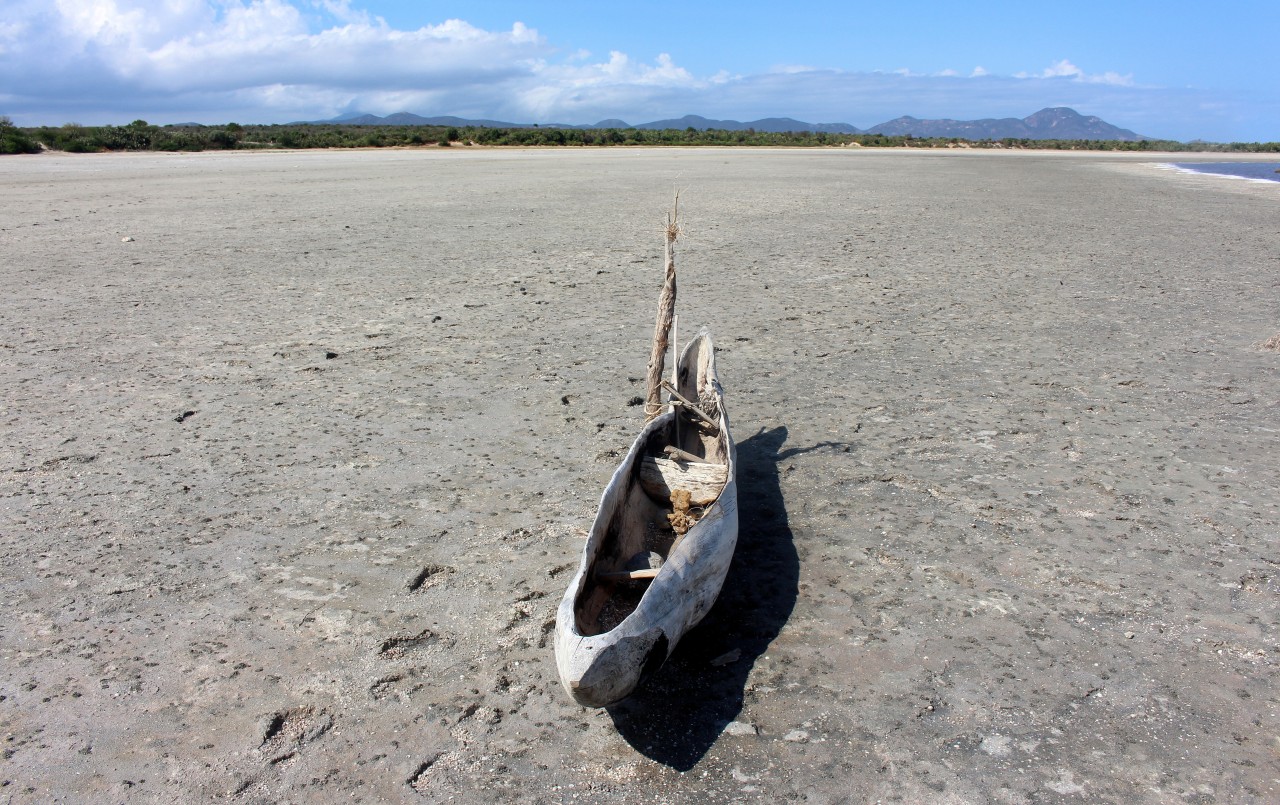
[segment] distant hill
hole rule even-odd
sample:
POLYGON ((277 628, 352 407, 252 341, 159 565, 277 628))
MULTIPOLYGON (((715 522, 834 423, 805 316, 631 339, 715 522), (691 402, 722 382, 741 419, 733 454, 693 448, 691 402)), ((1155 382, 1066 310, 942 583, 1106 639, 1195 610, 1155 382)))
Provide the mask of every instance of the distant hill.
POLYGON ((1045 108, 1025 118, 984 119, 968 121, 946 119, 924 120, 906 116, 871 127, 866 132, 894 136, 911 135, 917 137, 961 138, 971 140, 996 140, 1008 138, 1040 140, 1044 139, 1137 141, 1151 138, 1112 125, 1095 116, 1083 116, 1068 107, 1045 108))
POLYGON ((633 125, 619 119, 606 119, 593 124, 574 125, 551 123, 536 124, 508 122, 484 119, 467 119, 449 116, 424 117, 408 112, 400 112, 385 117, 369 114, 348 115, 322 121, 305 121, 301 124, 338 124, 364 126, 387 126, 394 125, 417 126, 477 126, 495 128, 603 129, 624 129, 631 128, 649 130, 680 129, 694 128, 700 130, 715 129, 733 131, 745 131, 749 129, 765 132, 812 131, 819 132, 857 134, 860 130, 848 124, 814 124, 787 118, 770 118, 754 121, 714 120, 694 115, 633 125))
POLYGON ((351 115, 324 121, 308 121, 315 124, 339 124, 365 126, 474 126, 494 128, 615 129, 631 128, 649 130, 684 129, 771 132, 822 132, 836 134, 881 134, 891 136, 911 135, 915 137, 961 138, 971 140, 1030 139, 1097 140, 1139 141, 1152 138, 1113 125, 1095 116, 1085 116, 1065 106, 1043 109, 1023 119, 1016 118, 965 120, 940 119, 928 120, 905 116, 863 130, 846 123, 810 123, 789 118, 766 118, 753 121, 719 120, 693 115, 632 125, 618 119, 606 119, 594 124, 580 125, 515 123, 484 119, 468 119, 450 116, 425 117, 403 111, 384 117, 368 114, 351 115))
MULTIPOLYGON (((648 130, 681 129, 693 128, 699 130, 714 129, 730 131, 738 131, 753 130, 763 132, 773 132, 806 131, 851 134, 863 133, 858 129, 846 123, 817 124, 809 123, 789 118, 769 118, 746 122, 731 120, 714 120, 695 115, 687 115, 681 118, 660 120, 637 125, 633 128, 648 130)), ((603 124, 597 124, 591 128, 604 128, 603 124)), ((621 121, 607 121, 613 123, 621 123, 621 121)))
MULTIPOLYGON (((305 121, 304 124, 338 124, 364 126, 390 126, 394 125, 413 126, 451 126, 458 127, 473 126, 495 128, 533 128, 536 124, 520 124, 484 119, 467 119, 451 116, 424 117, 408 112, 399 112, 385 117, 369 114, 345 116, 323 121, 305 121)), ((545 127, 560 128, 553 124, 549 124, 545 127)))

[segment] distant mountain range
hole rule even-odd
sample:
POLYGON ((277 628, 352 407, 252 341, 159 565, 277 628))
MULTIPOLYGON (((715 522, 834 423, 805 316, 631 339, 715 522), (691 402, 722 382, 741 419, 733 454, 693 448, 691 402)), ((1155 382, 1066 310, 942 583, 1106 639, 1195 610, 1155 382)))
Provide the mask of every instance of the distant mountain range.
POLYGON ((1015 138, 1019 139, 1110 140, 1133 141, 1149 139, 1130 130, 1119 128, 1095 116, 1084 116, 1069 108, 1058 107, 1043 109, 1023 119, 1009 118, 965 121, 945 119, 923 120, 911 117, 901 117, 873 127, 868 132, 889 135, 910 135, 920 137, 956 137, 972 140, 1015 138))
POLYGON ((693 115, 632 125, 617 119, 608 119, 590 125, 544 124, 522 124, 483 119, 467 119, 450 116, 424 117, 406 111, 384 117, 368 114, 346 116, 324 121, 307 121, 315 124, 436 126, 510 128, 643 129, 647 130, 684 129, 777 132, 802 131, 841 134, 880 134, 892 136, 910 135, 917 137, 959 138, 974 140, 1015 138, 1020 139, 1062 139, 1138 141, 1150 138, 1113 125, 1095 116, 1085 116, 1067 107, 1044 108, 1025 118, 963 120, 941 119, 929 120, 903 116, 863 130, 846 123, 810 123, 789 118, 767 118, 753 121, 715 120, 693 115))

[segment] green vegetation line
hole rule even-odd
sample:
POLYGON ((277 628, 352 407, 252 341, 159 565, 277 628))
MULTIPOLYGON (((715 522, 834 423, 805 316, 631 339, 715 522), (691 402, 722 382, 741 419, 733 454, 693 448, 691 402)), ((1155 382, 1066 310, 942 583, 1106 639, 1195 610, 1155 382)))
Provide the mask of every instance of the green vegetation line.
POLYGON ((338 124, 242 125, 231 123, 224 126, 182 125, 154 126, 140 119, 123 126, 82 126, 72 123, 59 127, 16 128, 7 117, 0 117, 0 154, 37 153, 45 149, 65 152, 238 150, 245 149, 352 148, 437 145, 608 147, 612 146, 742 146, 809 147, 856 146, 883 147, 1023 149, 1264 153, 1280 152, 1280 142, 1254 143, 1181 142, 1169 140, 1077 140, 1007 139, 970 141, 959 138, 920 138, 909 135, 835 134, 820 132, 774 132, 683 129, 611 129, 509 128, 426 126, 362 126, 338 124))

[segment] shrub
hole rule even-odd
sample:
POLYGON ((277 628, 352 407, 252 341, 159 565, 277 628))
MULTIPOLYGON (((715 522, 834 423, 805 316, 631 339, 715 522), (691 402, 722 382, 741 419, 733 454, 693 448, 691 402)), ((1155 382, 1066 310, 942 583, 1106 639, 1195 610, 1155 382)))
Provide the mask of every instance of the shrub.
POLYGON ((276 140, 281 147, 288 148, 299 148, 305 146, 305 140, 302 134, 295 130, 287 130, 279 134, 276 140))
POLYGON ((0 154, 38 153, 41 149, 39 143, 35 140, 24 130, 17 128, 7 116, 0 116, 0 154))

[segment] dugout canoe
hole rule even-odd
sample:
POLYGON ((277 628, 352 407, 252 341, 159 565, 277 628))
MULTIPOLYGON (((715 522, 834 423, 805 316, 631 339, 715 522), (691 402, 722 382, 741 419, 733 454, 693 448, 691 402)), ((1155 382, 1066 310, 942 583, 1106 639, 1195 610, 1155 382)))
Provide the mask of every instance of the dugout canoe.
POLYGON ((699 622, 712 607, 725 580, 737 542, 738 514, 735 475, 735 449, 716 371, 713 341, 704 330, 685 348, 678 363, 675 384, 664 384, 671 397, 671 409, 646 424, 604 491, 576 573, 558 607, 555 636, 556 663, 563 686, 574 700, 587 707, 603 707, 623 699, 664 663, 686 632, 699 622))

